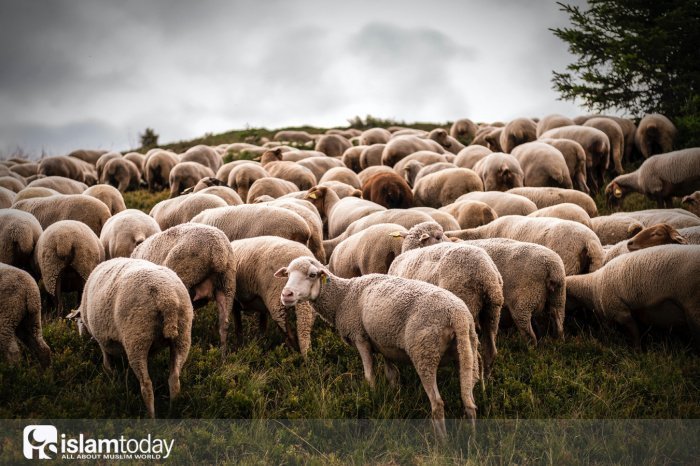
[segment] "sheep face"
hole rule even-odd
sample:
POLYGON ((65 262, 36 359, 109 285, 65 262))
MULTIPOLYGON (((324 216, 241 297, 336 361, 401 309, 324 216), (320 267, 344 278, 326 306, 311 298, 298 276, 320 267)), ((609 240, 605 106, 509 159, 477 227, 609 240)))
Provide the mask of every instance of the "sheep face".
POLYGON ((687 244, 687 240, 678 231, 668 224, 658 224, 653 226, 646 228, 641 231, 628 241, 627 245, 628 251, 634 251, 650 247, 666 244, 687 244))
POLYGON ((302 257, 294 260, 286 267, 279 269, 274 275, 279 278, 287 278, 287 282, 281 293, 281 303, 286 307, 293 307, 302 301, 315 301, 318 297, 321 290, 321 286, 329 280, 330 272, 317 261, 307 257, 302 257))
POLYGON ((605 192, 608 205, 611 207, 619 207, 624 199, 627 193, 625 189, 615 182, 611 182, 606 188, 605 192))

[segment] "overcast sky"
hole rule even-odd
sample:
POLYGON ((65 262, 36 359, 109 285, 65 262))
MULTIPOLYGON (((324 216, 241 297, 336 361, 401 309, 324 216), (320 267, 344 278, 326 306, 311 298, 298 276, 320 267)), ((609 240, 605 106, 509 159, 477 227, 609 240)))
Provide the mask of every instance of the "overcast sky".
POLYGON ((354 115, 369 115, 400 120, 445 122, 465 116, 480 121, 506 120, 521 116, 536 116, 556 112, 574 116, 584 111, 569 102, 558 101, 550 83, 552 69, 561 70, 573 59, 563 43, 547 29, 567 24, 567 17, 552 0, 410 1, 293 1, 139 1, 0 0, 0 155, 21 148, 30 153, 61 154, 77 148, 127 149, 138 146, 138 134, 146 127, 154 128, 163 143, 249 126, 274 128, 293 125, 343 126, 354 115))

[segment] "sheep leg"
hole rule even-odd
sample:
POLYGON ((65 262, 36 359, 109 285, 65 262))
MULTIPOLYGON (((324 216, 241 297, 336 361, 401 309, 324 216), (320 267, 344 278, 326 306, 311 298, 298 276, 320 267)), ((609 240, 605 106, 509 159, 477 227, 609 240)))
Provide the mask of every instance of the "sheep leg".
POLYGON ((268 324, 268 314, 264 311, 259 311, 258 314, 258 322, 259 332, 262 337, 265 333, 266 333, 268 324))
POLYGON ((62 281, 60 275, 56 280, 54 296, 55 298, 55 303, 57 310, 57 314, 62 317, 63 314, 63 305, 61 293, 62 286, 61 285, 62 281))
POLYGON ((533 346, 537 346, 537 338, 533 329, 532 324, 532 313, 529 311, 523 309, 519 309, 514 312, 510 313, 521 335, 530 342, 533 346))
POLYGON ((625 311, 616 312, 616 316, 615 320, 620 324, 624 326, 632 340, 633 344, 637 350, 641 350, 641 338, 638 326, 636 322, 630 313, 625 311))
POLYGON ((19 340, 26 345, 30 352, 36 356, 43 368, 47 368, 50 364, 51 355, 51 351, 44 339, 38 324, 39 317, 38 314, 32 317, 26 315, 16 330, 16 335, 19 340))
POLYGON ((446 438, 446 430, 444 416, 444 403, 439 393, 436 381, 437 371, 437 367, 440 358, 438 357, 436 362, 432 360, 428 361, 418 360, 413 361, 424 389, 429 398, 431 409, 433 426, 439 438, 446 438))
POLYGON ((373 367, 373 363, 372 350, 371 346, 369 342, 365 340, 356 340, 355 345, 360 355, 363 364, 364 374, 365 378, 372 389, 376 388, 375 387, 375 379, 373 367))
POLYGON ((392 362, 385 358, 384 359, 384 367, 385 375, 389 383, 390 387, 395 388, 399 385, 399 378, 400 374, 398 369, 392 362))
POLYGON ((113 373, 113 368, 110 355, 105 351, 104 350, 102 351, 103 355, 103 366, 108 373, 111 374, 113 373))
POLYGON ((19 361, 20 353, 20 349, 17 340, 14 335, 8 327, 2 327, 0 330, 0 355, 4 355, 5 360, 11 363, 16 363, 19 361))
POLYGON ((177 398, 180 392, 180 375, 183 364, 184 365, 188 352, 188 348, 181 348, 186 345, 182 345, 180 341, 176 342, 171 342, 170 346, 169 377, 169 384, 170 402, 177 398))
POLYGON ((220 345, 221 349, 222 357, 225 357, 227 350, 227 343, 229 320, 229 310, 225 307, 223 303, 223 299, 220 298, 221 294, 217 292, 216 297, 218 311, 219 327, 220 345))
POLYGON ((138 344, 133 346, 129 345, 124 345, 125 350, 129 364, 136 376, 140 385, 142 397, 146 406, 149 418, 155 418, 154 399, 153 386, 148 371, 147 359, 148 353, 148 348, 143 345, 138 344))
POLYGON ((242 311, 240 303, 235 302, 233 308, 234 327, 235 339, 235 344, 238 349, 243 346, 242 320, 242 311))

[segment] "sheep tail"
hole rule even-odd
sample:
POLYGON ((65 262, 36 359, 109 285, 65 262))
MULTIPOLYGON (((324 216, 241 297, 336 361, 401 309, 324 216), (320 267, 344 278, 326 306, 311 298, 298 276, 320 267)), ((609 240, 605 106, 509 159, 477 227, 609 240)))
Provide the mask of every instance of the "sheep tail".
POLYGON ((163 336, 169 339, 173 339, 177 337, 179 333, 178 327, 179 315, 179 308, 180 310, 179 302, 175 302, 168 296, 160 296, 160 301, 162 304, 160 311, 163 319, 163 336))
POLYGON ((477 349, 478 339, 474 325, 470 325, 466 318, 462 318, 455 322, 454 327, 458 357, 460 385, 460 391, 466 414, 469 419, 476 419, 476 407, 473 397, 473 387, 480 374, 479 370, 478 353, 477 349))
POLYGON ((591 264, 591 258, 589 254, 589 249, 587 245, 582 248, 579 254, 579 274, 585 274, 589 273, 591 264))

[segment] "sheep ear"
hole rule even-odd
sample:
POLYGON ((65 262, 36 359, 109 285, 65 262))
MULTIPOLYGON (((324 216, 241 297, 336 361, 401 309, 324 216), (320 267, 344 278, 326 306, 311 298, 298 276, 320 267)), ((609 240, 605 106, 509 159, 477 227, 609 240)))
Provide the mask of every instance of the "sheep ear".
POLYGON ((259 156, 257 157, 256 157, 251 160, 256 161, 258 162, 261 161, 262 157, 263 156, 259 156))
POLYGON ((361 191, 358 189, 356 189, 352 194, 353 197, 362 198, 362 191, 361 191))
POLYGON ((75 319, 80 317, 81 313, 80 309, 73 309, 66 317, 66 319, 71 320, 75 319))
POLYGON ((274 276, 278 278, 287 278, 288 276, 288 270, 286 267, 282 267, 274 273, 274 276))
POLYGON ((688 244, 687 240, 684 236, 677 232, 675 232, 671 234, 671 239, 678 244, 688 244))
POLYGON ((421 243, 424 242, 430 238, 430 235, 426 233, 423 233, 420 238, 420 241, 421 243))

